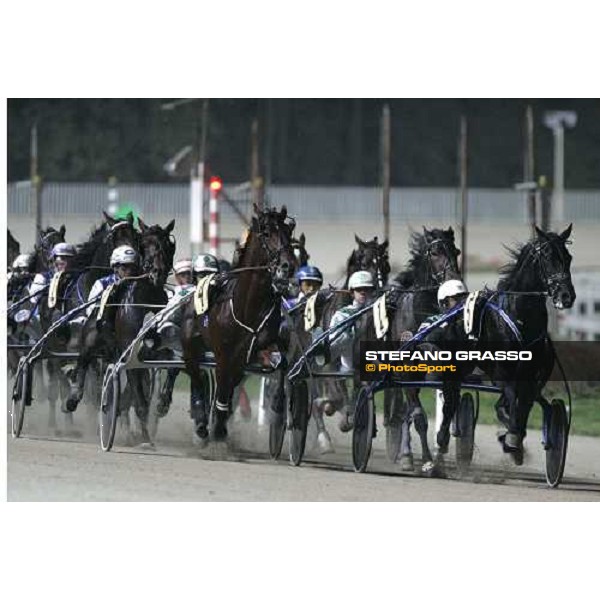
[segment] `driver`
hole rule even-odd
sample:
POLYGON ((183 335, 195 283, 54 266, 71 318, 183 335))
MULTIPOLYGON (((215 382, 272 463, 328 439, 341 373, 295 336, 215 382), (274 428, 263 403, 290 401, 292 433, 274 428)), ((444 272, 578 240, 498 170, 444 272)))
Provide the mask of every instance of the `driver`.
MULTIPOLYGON (((348 287, 353 299, 352 304, 343 307, 335 312, 330 322, 330 329, 365 307, 371 299, 375 287, 372 274, 367 271, 357 271, 349 278, 348 287)), ((354 340, 356 333, 354 324, 330 335, 329 340, 332 359, 340 358, 342 373, 351 371, 353 367, 353 360, 354 340)), ((342 420, 339 425, 340 429, 345 432, 353 428, 354 406, 353 394, 349 394, 349 401, 342 414, 342 420)))
POLYGON ((321 289, 323 282, 323 277, 321 272, 317 267, 310 265, 305 265, 298 270, 296 274, 296 280, 300 289, 298 296, 294 298, 283 299, 283 307, 288 311, 298 304, 303 298, 311 296, 316 293, 321 289))
MULTIPOLYGON (((96 298, 100 299, 104 291, 111 285, 117 283, 123 279, 135 275, 137 271, 138 259, 138 254, 134 248, 128 245, 123 245, 114 249, 111 255, 110 264, 114 272, 95 281, 88 296, 88 302, 96 298)), ((91 315, 97 304, 97 303, 89 306, 86 311, 88 317, 91 315)))
MULTIPOLYGON (((418 331, 421 331, 440 320, 444 315, 467 297, 469 293, 467 288, 463 281, 456 279, 445 281, 438 289, 437 298, 441 312, 427 317, 420 325, 418 331)), ((448 323, 444 323, 438 328, 431 331, 427 336, 427 342, 434 343, 444 335, 444 330, 448 323)))
POLYGON ((76 255, 76 250, 74 245, 62 242, 55 245, 51 251, 52 269, 45 272, 36 274, 29 289, 29 295, 36 294, 29 300, 33 305, 37 305, 42 295, 41 291, 48 286, 55 272, 65 272, 71 267, 73 260, 76 255))

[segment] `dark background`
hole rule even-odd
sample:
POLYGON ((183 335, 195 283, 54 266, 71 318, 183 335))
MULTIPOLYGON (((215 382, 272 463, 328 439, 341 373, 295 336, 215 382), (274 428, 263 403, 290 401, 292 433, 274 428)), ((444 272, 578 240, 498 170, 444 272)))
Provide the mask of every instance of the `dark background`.
MULTIPOLYGON (((552 134, 541 122, 544 110, 566 109, 578 111, 578 125, 565 133, 566 188, 600 188, 600 102, 596 100, 452 99, 409 100, 361 99, 211 99, 209 104, 208 163, 211 173, 220 175, 226 183, 250 180, 251 124, 255 116, 259 119, 261 171, 267 180, 275 184, 378 185, 380 178, 380 121, 383 104, 390 104, 392 120, 392 186, 457 186, 457 140, 460 114, 465 114, 469 121, 469 185, 476 187, 509 187, 523 178, 524 114, 528 103, 534 107, 536 174, 552 177, 552 134)), ((105 181, 112 175, 124 182, 155 182, 170 181, 162 165, 183 146, 196 143, 202 102, 196 102, 168 112, 161 110, 161 104, 171 99, 8 99, 8 181, 28 180, 30 127, 38 121, 39 171, 45 181, 105 181)))

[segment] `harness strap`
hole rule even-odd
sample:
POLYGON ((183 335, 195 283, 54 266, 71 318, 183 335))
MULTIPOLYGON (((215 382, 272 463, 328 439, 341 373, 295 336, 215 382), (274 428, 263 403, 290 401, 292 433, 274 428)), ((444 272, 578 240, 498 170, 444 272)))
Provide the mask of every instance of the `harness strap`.
POLYGON ((232 316, 235 322, 241 327, 253 335, 247 355, 246 361, 249 362, 252 354, 257 337, 272 314, 274 310, 278 303, 273 304, 268 312, 261 322, 256 330, 253 329, 247 325, 242 322, 236 317, 233 304, 233 298, 230 298, 230 305, 232 316))

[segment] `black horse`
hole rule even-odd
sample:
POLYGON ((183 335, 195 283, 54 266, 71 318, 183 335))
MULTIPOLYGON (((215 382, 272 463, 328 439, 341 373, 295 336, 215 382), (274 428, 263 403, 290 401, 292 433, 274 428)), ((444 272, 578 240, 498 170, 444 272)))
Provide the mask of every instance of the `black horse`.
POLYGON ((9 228, 7 234, 7 255, 8 269, 10 269, 14 261, 20 253, 20 244, 12 234, 9 228))
MULTIPOLYGON (((105 221, 91 232, 89 239, 77 247, 77 253, 71 262, 69 270, 61 274, 56 287, 54 301, 51 307, 47 292, 38 304, 42 333, 46 332, 54 323, 68 312, 86 302, 90 290, 95 280, 110 270, 109 261, 112 250, 123 243, 137 244, 137 233, 133 228, 133 219, 114 220, 104 213, 105 221)), ((49 383, 47 393, 50 404, 49 428, 56 427, 55 408, 59 396, 66 402, 69 392, 69 376, 72 372, 72 359, 48 358, 46 362, 49 383)), ((47 340, 46 349, 53 353, 78 353, 81 340, 81 323, 79 319, 56 330, 47 340)), ((95 363, 96 384, 101 376, 101 365, 95 363)), ((99 385, 93 385, 89 388, 94 392, 94 396, 97 401, 99 385)), ((71 415, 67 415, 69 427, 73 421, 71 415)))
MULTIPOLYGON (((570 224, 562 233, 545 232, 537 228, 535 237, 527 243, 509 251, 514 260, 503 268, 496 292, 484 298, 497 304, 512 320, 512 328, 496 311, 485 310, 480 321, 475 349, 486 349, 490 344, 509 343, 515 344, 515 328, 520 336, 519 346, 533 352, 533 361, 502 362, 486 361, 465 365, 459 374, 444 380, 444 397, 443 418, 437 440, 441 455, 447 452, 450 435, 449 428, 460 398, 460 381, 478 365, 503 392, 496 406, 497 415, 508 431, 499 438, 505 452, 510 454, 517 466, 523 463, 523 446, 529 415, 534 402, 547 404, 542 391, 554 367, 554 351, 547 331, 548 317, 546 298, 550 297, 555 308, 559 310, 573 306, 576 295, 571 279, 570 267, 572 258, 567 248, 572 228, 570 224)), ((448 341, 462 340, 465 347, 473 348, 473 342, 464 341, 464 331, 459 327, 448 335, 448 341)))
MULTIPOLYGON (((196 434, 202 440, 208 436, 209 410, 207 392, 207 375, 199 366, 209 352, 213 352, 216 364, 215 374, 217 385, 213 433, 214 440, 224 440, 227 435, 227 422, 231 409, 233 391, 243 378, 245 366, 266 351, 277 349, 281 319, 281 298, 297 265, 292 244, 292 237, 295 223, 289 220, 285 206, 279 211, 275 209, 260 210, 255 206, 255 212, 245 245, 239 248, 235 269, 222 275, 206 315, 196 316, 193 303, 189 302, 184 309, 181 336, 185 365, 191 379, 191 402, 196 434)), ((282 370, 280 384, 284 385, 282 370)))
MULTIPOLYGON (((386 240, 380 244, 377 237, 365 242, 355 234, 355 240, 358 247, 353 250, 347 260, 344 285, 342 289, 331 288, 318 291, 315 301, 315 330, 316 334, 329 328, 330 321, 336 311, 350 303, 351 297, 347 289, 349 278, 357 271, 369 271, 373 276, 377 291, 383 289, 387 284, 390 271, 389 255, 388 250, 390 243, 386 240)), ((346 381, 342 379, 315 381, 313 394, 318 400, 312 404, 312 415, 315 421, 321 451, 330 451, 329 436, 326 429, 324 415, 330 416, 348 407, 350 398, 346 381)), ((293 342, 290 352, 297 355, 291 358, 295 360, 299 355, 312 341, 311 334, 304 331, 304 321, 302 317, 302 304, 293 311, 291 320, 294 331, 293 342)))
MULTIPOLYGON (((461 278, 458 262, 460 250, 456 248, 453 228, 428 230, 424 226, 423 233, 412 232, 409 244, 410 258, 406 268, 396 277, 389 298, 390 325, 387 340, 400 341, 410 338, 417 330, 420 324, 430 315, 440 313, 437 298, 438 287, 446 280, 461 278)), ((413 470, 413 459, 410 434, 410 427, 413 423, 421 442, 423 464, 427 465, 433 461, 427 439, 428 422, 426 414, 420 402, 418 388, 406 388, 407 401, 405 405, 402 389, 387 389, 384 394, 384 424, 389 438, 388 457, 395 461, 399 450, 401 469, 413 470)), ((356 339, 364 340, 373 339, 374 330, 372 314, 368 313, 359 321, 359 326, 362 330, 356 339)))

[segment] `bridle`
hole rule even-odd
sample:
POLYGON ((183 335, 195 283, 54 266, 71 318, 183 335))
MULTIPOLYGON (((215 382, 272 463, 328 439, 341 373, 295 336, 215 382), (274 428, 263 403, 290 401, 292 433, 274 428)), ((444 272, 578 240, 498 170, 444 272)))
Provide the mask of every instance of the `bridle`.
POLYGON ((279 294, 283 293, 289 284, 289 275, 288 268, 284 269, 281 263, 281 259, 283 251, 287 251, 293 256, 295 256, 291 242, 293 231, 295 227, 295 220, 291 217, 287 217, 286 222, 282 224, 289 228, 289 242, 282 239, 282 231, 279 224, 276 226, 280 244, 277 248, 272 248, 268 242, 270 236, 261 223, 259 221, 259 230, 257 234, 261 247, 267 257, 266 271, 270 274, 272 286, 275 292, 279 294))
MULTIPOLYGON (((154 230, 150 230, 147 235, 148 237, 152 236, 153 240, 155 241, 154 245, 155 251, 147 255, 143 252, 142 269, 145 274, 150 274, 154 268, 154 259, 157 255, 161 255, 165 262, 165 277, 169 270, 168 264, 172 261, 175 251, 175 241, 172 235, 166 235, 162 232, 154 230)), ((146 250, 143 243, 144 239, 144 235, 142 233, 142 238, 140 242, 143 251, 146 250)))
POLYGON ((453 268, 458 273, 458 264, 452 264, 454 258, 456 258, 449 245, 444 239, 435 239, 426 244, 425 253, 427 260, 427 271, 428 279, 433 279, 433 281, 439 285, 445 281, 447 273, 453 268), (437 244, 441 244, 444 250, 444 255, 447 260, 446 260, 443 271, 435 271, 433 263, 432 250, 437 244))
POLYGON ((366 257, 366 253, 363 248, 360 248, 357 253, 357 264, 360 270, 369 270, 374 266, 379 290, 385 285, 384 277, 389 271, 389 263, 387 260, 387 252, 381 254, 378 247, 374 251, 375 255, 370 264, 366 257), (384 267, 387 263, 388 268, 386 272, 384 272, 384 267))
MULTIPOLYGON (((558 253, 560 257, 560 270, 549 275, 544 258, 543 249, 548 246, 553 247, 557 247, 552 240, 543 242, 537 241, 531 244, 531 250, 528 255, 527 260, 523 261, 519 271, 523 269, 529 259, 538 262, 541 277, 545 282, 548 295, 553 297, 557 294, 560 287, 572 285, 570 273, 561 252, 558 253)), ((565 244, 569 243, 567 240, 565 244)))

